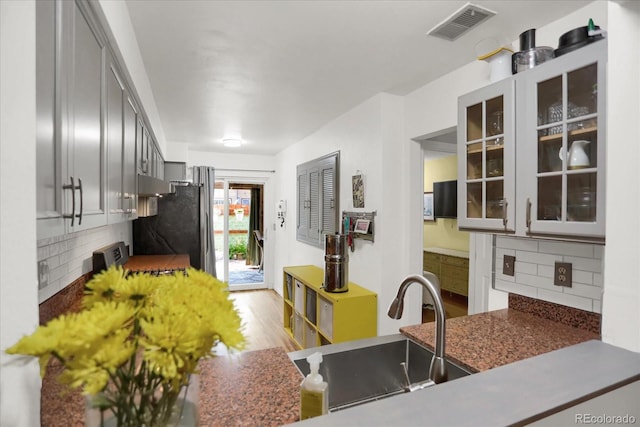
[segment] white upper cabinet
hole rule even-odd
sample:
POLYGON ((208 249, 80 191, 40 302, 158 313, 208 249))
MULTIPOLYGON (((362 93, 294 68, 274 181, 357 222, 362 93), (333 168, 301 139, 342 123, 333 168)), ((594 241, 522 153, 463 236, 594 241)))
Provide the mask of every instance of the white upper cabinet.
POLYGON ((536 237, 550 237, 571 240, 603 242, 605 234, 605 162, 606 146, 605 135, 606 41, 600 41, 574 51, 459 98, 458 157, 458 219, 460 228, 536 237))

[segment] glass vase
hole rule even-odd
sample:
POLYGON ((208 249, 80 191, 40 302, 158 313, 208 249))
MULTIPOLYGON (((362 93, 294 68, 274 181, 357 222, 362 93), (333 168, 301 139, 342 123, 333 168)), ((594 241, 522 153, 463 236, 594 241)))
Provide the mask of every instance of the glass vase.
MULTIPOLYGON (((172 408, 171 415, 167 421, 144 427, 197 427, 199 423, 198 409, 199 405, 199 375, 192 374, 189 378, 189 384, 181 389, 176 401, 172 408)), ((118 424, 116 416, 109 410, 102 410, 98 407, 92 406, 96 396, 88 396, 86 400, 85 411, 85 427, 125 427, 118 424)))

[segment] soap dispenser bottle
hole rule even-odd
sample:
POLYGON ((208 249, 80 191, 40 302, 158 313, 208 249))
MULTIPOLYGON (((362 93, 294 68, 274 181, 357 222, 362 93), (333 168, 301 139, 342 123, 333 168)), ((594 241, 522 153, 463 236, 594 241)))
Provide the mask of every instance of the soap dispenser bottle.
POLYGON ((300 386, 300 420, 310 418, 328 413, 328 386, 327 382, 323 381, 323 377, 319 373, 319 367, 322 360, 322 353, 316 352, 306 358, 310 366, 310 372, 302 382, 300 386))

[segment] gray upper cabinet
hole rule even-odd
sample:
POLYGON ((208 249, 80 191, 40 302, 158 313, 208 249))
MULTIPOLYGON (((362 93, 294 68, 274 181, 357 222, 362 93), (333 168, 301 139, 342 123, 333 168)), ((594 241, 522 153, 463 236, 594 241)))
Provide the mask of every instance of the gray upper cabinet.
POLYGON ((164 179, 164 161, 156 144, 149 130, 142 120, 139 120, 139 127, 137 133, 137 146, 136 150, 137 154, 137 170, 139 174, 146 175, 161 179, 164 179))
POLYGON ((156 147, 156 167, 155 176, 156 178, 164 180, 164 160, 161 155, 159 150, 156 147))
POLYGON ((459 116, 458 121, 458 223, 460 228, 514 232, 516 227, 515 216, 515 96, 515 83, 513 79, 506 79, 459 98, 458 107, 459 116))
POLYGON ((61 109, 57 102, 59 98, 56 94, 56 79, 60 77, 56 65, 56 20, 58 15, 56 11, 56 2, 36 2, 36 95, 37 99, 36 108, 37 117, 36 180, 37 186, 36 197, 37 235, 41 238, 63 234, 65 230, 65 223, 62 193, 63 179, 61 170, 62 158, 61 129, 57 125, 61 109))
POLYGON ((86 5, 74 2, 37 2, 37 84, 37 199, 38 237, 42 238, 106 224, 107 220, 105 181, 105 147, 103 143, 103 123, 102 114, 105 43, 95 30, 95 23, 86 9, 86 5))
POLYGON ((548 237, 570 240, 602 242, 605 235, 605 135, 606 41, 600 41, 569 53, 459 98, 458 157, 458 221, 461 229, 488 231, 535 237, 548 237))
POLYGON ((124 97, 125 91, 113 62, 109 61, 110 63, 107 71, 106 84, 106 90, 107 94, 106 99, 106 134, 108 159, 107 166, 108 199, 109 213, 109 223, 121 222, 124 218, 123 199, 123 139, 124 119, 123 115, 124 109, 124 97))
POLYGON ((108 45, 107 38, 90 2, 86 0, 64 1, 36 1, 36 63, 37 153, 36 192, 37 235, 40 239, 137 218, 137 176, 143 166, 148 170, 149 164, 145 161, 155 147, 134 94, 121 66, 108 45))
POLYGON ((133 101, 130 97, 114 61, 110 61, 106 82, 107 101, 106 114, 107 130, 106 134, 108 158, 107 176, 108 188, 109 223, 114 223, 137 218, 137 181, 136 158, 137 113, 133 101))
POLYGON ((68 226, 77 231, 106 224, 107 218, 105 176, 105 146, 103 142, 102 110, 103 92, 103 73, 105 69, 105 44, 95 29, 97 25, 82 2, 62 2, 63 34, 71 39, 62 45, 69 48, 63 56, 63 76, 67 77, 63 85, 67 90, 62 113, 63 145, 66 141, 68 161, 65 184, 75 187, 64 190, 66 213, 71 216, 68 226), (64 130, 68 132, 65 139, 64 130))
POLYGON ((148 134, 145 128, 144 122, 140 119, 138 119, 137 127, 136 132, 136 159, 137 173, 143 175, 147 173, 148 163, 148 134))
POLYGON ((519 170, 517 189, 520 198, 518 208, 525 212, 519 219, 517 227, 519 234, 530 236, 561 235, 598 240, 605 240, 605 205, 606 105, 606 64, 607 60, 606 41, 600 41, 555 59, 529 71, 518 85, 516 94, 518 111, 522 111, 523 118, 517 136, 519 142, 517 163, 519 170))
POLYGON ((137 110, 134 102, 129 95, 124 103, 123 146, 123 208, 126 219, 133 219, 137 218, 137 180, 136 137, 139 133, 137 127, 137 110))
POLYGON ((297 166, 297 191, 296 234, 297 240, 320 247, 324 245, 323 234, 339 232, 338 222, 339 156, 339 151, 315 160, 297 166))

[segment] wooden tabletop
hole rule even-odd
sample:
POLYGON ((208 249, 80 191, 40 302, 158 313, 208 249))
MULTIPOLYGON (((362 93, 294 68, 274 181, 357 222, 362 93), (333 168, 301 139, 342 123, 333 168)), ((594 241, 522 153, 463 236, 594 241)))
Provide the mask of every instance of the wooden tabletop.
POLYGON ((184 269, 190 267, 190 259, 188 254, 176 254, 172 255, 132 255, 124 266, 124 268, 130 271, 163 270, 184 269))

